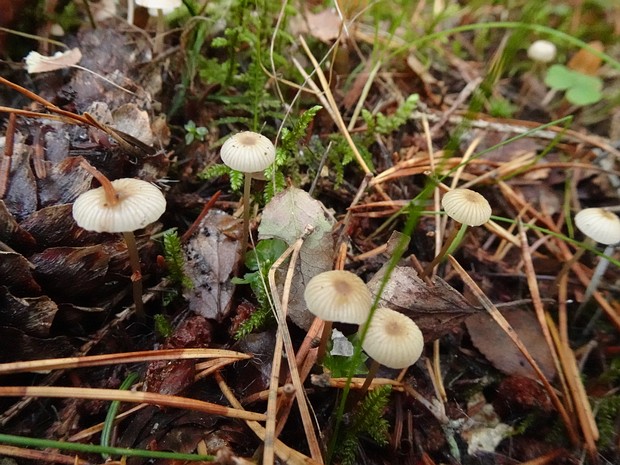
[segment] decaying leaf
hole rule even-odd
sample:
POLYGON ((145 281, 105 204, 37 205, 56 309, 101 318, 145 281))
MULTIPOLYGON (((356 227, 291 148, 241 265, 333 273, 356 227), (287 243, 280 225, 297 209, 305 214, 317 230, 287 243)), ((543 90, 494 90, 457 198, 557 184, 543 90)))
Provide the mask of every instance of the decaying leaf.
POLYGON ((194 287, 185 290, 184 295, 188 300, 190 309, 197 314, 204 317, 220 321, 230 312, 234 287, 231 279, 236 273, 240 262, 241 254, 239 237, 241 233, 241 222, 226 213, 216 210, 211 210, 202 221, 197 233, 190 239, 186 248, 186 256, 185 273, 192 281, 194 287))
POLYGON ((49 336, 49 331, 58 308, 54 302, 48 297, 44 296, 29 298, 20 298, 12 295, 6 287, 0 286, 0 320, 4 325, 20 329, 29 335, 37 337, 45 337, 49 336))
POLYGON ((27 246, 34 246, 34 239, 30 233, 20 226, 12 215, 8 210, 3 200, 0 200, 0 240, 10 245, 27 246))
POLYGON ((35 272, 37 279, 48 292, 61 294, 71 301, 71 297, 76 297, 90 294, 104 283, 104 278, 107 272, 110 258, 101 245, 85 247, 60 247, 50 248, 38 254, 32 255, 31 260, 36 267, 35 272))
MULTIPOLYGON (((480 313, 466 321, 467 328, 473 343, 480 352, 498 369, 507 374, 516 375, 537 379, 536 375, 530 365, 507 335, 487 313, 480 313)), ((519 309, 505 309, 502 313, 523 342, 548 379, 553 379, 555 375, 555 365, 537 320, 532 313, 519 309)))
POLYGON ((138 108, 134 103, 127 103, 114 110, 112 114, 114 120, 112 127, 117 129, 136 138, 144 143, 148 145, 152 145, 154 140, 149 117, 147 112, 138 108))
POLYGON ((78 48, 74 48, 65 52, 58 52, 53 56, 44 56, 35 51, 31 51, 25 58, 27 72, 30 74, 54 71, 70 67, 77 64, 82 59, 82 54, 78 48))
MULTIPOLYGON (((37 207, 36 182, 30 164, 30 148, 22 142, 24 138, 20 133, 16 133, 7 190, 4 199, 7 208, 18 221, 29 215, 35 211, 37 207)), ((0 137, 0 153, 4 152, 6 137, 0 137)))
MULTIPOLYGON (((396 266, 391 274, 382 294, 380 305, 385 306, 403 313, 412 318, 422 331, 425 341, 432 341, 449 332, 469 317, 481 311, 469 305, 462 295, 438 276, 433 279, 434 286, 429 286, 419 277, 413 268, 404 266, 396 266)), ((373 277, 368 283, 368 287, 374 295, 379 291, 382 280, 386 270, 385 264, 373 277)))
POLYGON ((306 283, 314 276, 333 267, 334 244, 331 232, 334 222, 321 202, 314 199, 306 192, 300 189, 291 187, 275 196, 265 208, 259 230, 259 239, 279 238, 291 246, 302 235, 308 225, 314 226, 314 231, 305 240, 300 250, 297 271, 293 278, 290 297, 288 304, 288 314, 292 321, 298 326, 305 329, 309 328, 314 318, 307 309, 303 297, 303 293, 306 283))
POLYGON ((60 336, 52 338, 41 338, 30 336, 19 329, 5 326, 0 326, 0 363, 28 360, 43 359, 61 357, 66 357, 73 354, 73 347, 70 343, 68 338, 64 336, 60 336))
POLYGON ((0 251, 0 285, 6 286, 18 295, 26 295, 39 294, 41 291, 41 287, 35 280, 32 273, 32 264, 20 254, 13 252, 0 251))
POLYGON ((68 157, 57 163, 45 162, 47 175, 44 179, 38 179, 40 202, 41 207, 73 202, 78 195, 90 189, 92 177, 88 172, 80 167, 80 162, 84 159, 81 157, 68 157))

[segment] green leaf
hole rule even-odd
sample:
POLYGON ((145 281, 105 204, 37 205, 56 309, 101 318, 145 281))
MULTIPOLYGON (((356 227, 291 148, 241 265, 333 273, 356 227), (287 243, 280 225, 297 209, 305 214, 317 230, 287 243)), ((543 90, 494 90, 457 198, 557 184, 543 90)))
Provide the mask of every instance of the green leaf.
POLYGON ((566 90, 574 85, 573 76, 571 71, 563 65, 556 64, 551 66, 547 72, 545 79, 545 84, 553 89, 558 90, 566 90))

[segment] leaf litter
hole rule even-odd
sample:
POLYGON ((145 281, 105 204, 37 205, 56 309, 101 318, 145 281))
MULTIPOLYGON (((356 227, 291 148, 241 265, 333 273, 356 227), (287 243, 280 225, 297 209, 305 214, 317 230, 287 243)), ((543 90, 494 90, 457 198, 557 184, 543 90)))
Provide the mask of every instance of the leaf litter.
MULTIPOLYGON (((18 118, 6 194, 0 202, 0 352, 6 361, 52 357, 88 352, 117 353, 140 347, 228 346, 230 318, 253 314, 256 303, 246 287, 232 285, 231 278, 241 273, 238 221, 231 215, 237 195, 227 190, 215 209, 205 217, 185 246, 186 272, 194 287, 183 291, 186 299, 166 299, 172 292, 157 235, 164 227, 187 227, 206 197, 226 183, 225 177, 200 188, 194 174, 217 157, 218 141, 247 122, 221 101, 244 95, 235 75, 234 86, 188 75, 181 80, 181 69, 196 65, 174 47, 154 61, 148 34, 129 32, 113 17, 95 31, 85 26, 66 38, 70 47, 79 44, 81 64, 101 76, 70 68, 23 79, 23 70, 6 72, 65 110, 92 114, 91 126, 49 119, 18 118), (153 332, 149 322, 125 320, 131 274, 123 243, 115 235, 84 233, 71 221, 71 202, 92 185, 91 177, 77 166, 83 157, 113 178, 127 176, 159 182, 174 205, 159 224, 141 232, 138 239, 149 306, 171 325, 172 337, 153 332), (186 148, 181 128, 191 118, 208 136, 186 148), (171 110, 174 91, 188 100, 171 110), (172 132, 159 111, 170 115, 172 132)), ((445 184, 469 183, 493 199, 494 213, 571 235, 569 216, 581 206, 609 206, 618 202, 614 181, 614 128, 590 123, 609 119, 599 105, 575 109, 544 86, 544 75, 517 70, 494 83, 492 94, 485 95, 476 117, 463 120, 473 83, 482 78, 488 51, 466 33, 459 36, 464 49, 449 48, 437 40, 429 57, 423 44, 407 52, 407 67, 361 59, 371 46, 399 47, 407 31, 395 27, 388 39, 362 21, 355 2, 341 11, 321 9, 299 13, 305 23, 291 22, 291 31, 339 47, 330 60, 330 85, 321 84, 332 112, 342 109, 355 145, 369 151, 377 174, 390 172, 361 195, 344 232, 346 249, 334 250, 334 229, 361 179, 359 171, 346 163, 347 154, 332 123, 320 113, 306 135, 320 155, 323 141, 334 138, 336 149, 322 161, 316 201, 301 189, 289 187, 263 209, 257 238, 280 238, 291 246, 309 223, 316 229, 301 249, 289 306, 294 342, 300 344, 312 321, 301 299, 305 282, 321 271, 344 265, 362 276, 376 293, 386 269, 385 245, 391 229, 403 228, 398 217, 382 222, 420 193, 429 173, 452 176, 445 184), (414 92, 424 105, 390 134, 372 133, 372 119, 384 121, 414 92), (570 113, 576 131, 553 128, 507 143, 537 122, 558 120, 570 113), (457 172, 446 170, 464 161, 461 156, 477 138, 483 139, 473 158, 457 172), (453 152, 445 171, 437 167, 440 147, 455 146, 462 146, 453 152), (353 124, 358 109, 372 116, 353 124), (427 133, 422 122, 426 119, 434 125, 427 133), (355 260, 362 249, 369 258, 355 260), (513 119, 496 117, 505 110, 513 119), (502 108, 502 101, 519 106, 502 108)), ((405 256, 388 281, 381 302, 417 320, 428 341, 441 340, 425 351, 430 363, 418 363, 407 372, 406 383, 394 382, 394 393, 383 416, 392 424, 392 450, 360 443, 367 463, 435 462, 452 461, 523 461, 534 459, 574 461, 578 448, 541 440, 559 426, 553 406, 502 332, 462 296, 462 284, 447 264, 429 281, 420 279, 406 258, 409 254, 430 262, 438 231, 428 213, 435 206, 422 200, 423 216, 405 256), (457 424, 464 411, 472 419, 456 448, 450 446, 449 426, 457 424), (409 421, 442 410, 429 423, 409 421), (434 426, 443 417, 453 422, 434 426), (514 427, 510 441, 501 440, 514 427)), ((551 381, 556 373, 531 310, 513 228, 505 224, 468 233, 456 256, 467 270, 489 284, 484 289, 495 302, 523 301, 522 309, 502 311, 551 381)), ((149 407, 119 425, 119 446, 190 451, 223 444, 238 455, 250 456, 260 444, 242 423, 208 415, 149 407)), ((607 285, 587 313, 567 322, 570 333, 557 335, 562 350, 575 351, 585 370, 571 373, 586 379, 583 402, 613 400, 613 380, 605 379, 619 340, 611 325, 597 324, 593 332, 584 331, 595 305, 617 307, 617 268, 606 272, 607 285)), ((554 279, 577 248, 543 231, 527 230, 541 294, 554 300, 544 307, 550 318, 562 321, 564 311, 573 312, 570 300, 558 297, 554 279)), ((241 340, 238 347, 255 355, 254 361, 219 371, 238 395, 251 394, 251 409, 262 410, 261 392, 268 388, 275 335, 272 327, 241 340)), ((106 413, 104 402, 72 399, 63 405, 40 399, 40 405, 57 409, 56 421, 41 417, 43 409, 29 409, 9 428, 25 432, 38 423, 40 436, 64 438, 73 424, 85 429, 106 413)), ((138 366, 150 390, 182 394, 221 403, 221 393, 212 378, 196 380, 195 364, 185 361, 138 366)), ((575 57, 567 67, 606 80, 602 93, 611 103, 617 79, 606 65, 567 45, 563 55, 575 57)), ((129 370, 115 366, 92 370, 73 370, 68 377, 73 383, 116 389, 129 370)), ((332 427, 330 416, 339 388, 306 387, 322 433, 328 436, 332 427)), ((569 298, 581 299, 593 262, 589 254, 573 267, 566 289, 569 298)), ((302 172, 287 171, 292 183, 305 188, 316 166, 302 140, 294 163, 302 172)), ((290 445, 305 441, 293 414, 280 438, 290 445)), ((211 31, 197 47, 224 63, 224 48, 210 47, 211 31)), ((0 99, 20 108, 28 105, 1 90, 0 99)), ((580 428, 590 421, 578 409, 569 411, 580 428)), ((508 37, 491 28, 501 53, 508 37)), ((262 128, 269 134, 282 120, 278 114, 262 128)), ((584 428, 585 451, 596 452, 584 428)), ((600 454, 610 458, 618 450, 607 447, 600 454)), ((247 64, 239 47, 240 74, 247 64)), ((349 354, 348 339, 336 337, 349 354)), ((563 391, 563 399, 574 399, 571 391, 563 391)), ((185 30, 180 45, 191 39, 185 30)), ((32 374, 33 385, 44 378, 32 374)), ((597 418, 604 432, 604 414, 597 418)), ((277 273, 279 292, 283 273, 277 273)), ((272 80, 261 88, 271 90, 272 80)))

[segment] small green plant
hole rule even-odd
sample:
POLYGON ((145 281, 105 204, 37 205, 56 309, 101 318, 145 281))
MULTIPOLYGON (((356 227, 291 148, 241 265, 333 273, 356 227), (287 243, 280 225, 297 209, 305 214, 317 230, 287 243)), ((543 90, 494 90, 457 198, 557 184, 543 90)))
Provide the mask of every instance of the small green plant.
POLYGON ((208 132, 208 128, 201 126, 197 127, 195 122, 192 119, 185 124, 184 128, 186 132, 185 139, 186 145, 190 145, 195 140, 204 141, 205 137, 208 132))
POLYGON ((353 414, 350 424, 343 431, 343 437, 336 455, 340 458, 343 465, 352 465, 356 463, 356 454, 359 448, 360 438, 366 435, 368 436, 379 445, 384 446, 388 444, 388 422, 383 416, 385 408, 388 402, 391 391, 391 386, 388 385, 377 388, 369 392, 353 414))
MULTIPOLYGON (((185 274, 184 270, 185 258, 180 239, 175 228, 163 233, 164 258, 168 269, 168 275, 173 285, 163 296, 163 305, 167 306, 177 298, 179 294, 179 288, 192 288, 193 284, 190 278, 185 274)), ((157 319, 154 323, 158 324, 157 319)), ((164 334, 162 331, 160 334, 164 334)))
POLYGON ((418 94, 412 94, 403 101, 392 115, 387 116, 382 113, 378 113, 374 115, 369 110, 363 109, 361 114, 367 126, 367 133, 374 141, 374 134, 389 134, 404 125, 410 118, 413 111, 417 106, 419 99, 418 94))
POLYGON ((286 243, 279 239, 266 239, 268 240, 259 241, 254 250, 248 253, 246 256, 245 264, 250 272, 245 274, 243 278, 233 278, 234 284, 249 284, 257 300, 258 304, 256 311, 245 321, 240 326, 234 337, 238 340, 243 338, 258 328, 262 328, 270 321, 274 318, 269 301, 268 274, 270 268, 273 264, 284 252, 288 247, 286 243))
POLYGON ((154 324, 155 330, 158 335, 163 338, 168 338, 173 334, 173 330, 172 326, 164 314, 154 314, 154 324))
POLYGON ((619 434, 617 428, 617 419, 620 412, 620 395, 612 395, 598 399, 597 406, 596 420, 600 435, 598 446, 603 449, 611 446, 617 442, 619 434))
POLYGON ((602 97, 601 89, 603 85, 602 81, 599 77, 587 75, 570 69, 563 65, 557 64, 550 67, 545 78, 545 84, 554 90, 565 91, 565 96, 568 101, 573 104, 582 106, 596 103, 600 101, 602 97))

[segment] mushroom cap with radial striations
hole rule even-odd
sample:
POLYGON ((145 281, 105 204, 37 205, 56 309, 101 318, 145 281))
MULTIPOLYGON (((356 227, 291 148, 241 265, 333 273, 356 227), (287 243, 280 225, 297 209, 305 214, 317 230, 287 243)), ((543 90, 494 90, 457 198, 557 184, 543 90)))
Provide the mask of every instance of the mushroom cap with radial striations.
POLYGON ((118 200, 114 205, 109 204, 103 187, 92 189, 80 195, 73 204, 73 216, 78 226, 90 231, 115 233, 122 232, 130 232, 143 228, 157 220, 164 213, 166 206, 166 200, 161 191, 154 185, 146 181, 130 178, 123 178, 111 181, 117 196, 118 200))
POLYGON ((135 0, 135 3, 140 6, 148 8, 163 9, 173 9, 179 7, 183 4, 182 0, 135 0))
POLYGON ((601 244, 610 245, 620 242, 620 218, 615 214, 601 208, 587 208, 582 210, 575 215, 575 224, 580 231, 588 237, 601 244))
POLYGON ((531 44, 528 49, 527 54, 530 59, 542 63, 547 63, 552 61, 556 58, 557 50, 556 45, 551 42, 546 40, 537 40, 531 44))
POLYGON ((490 219, 492 212, 489 202, 480 194, 472 190, 457 188, 446 193, 443 197, 441 203, 447 215, 458 222, 470 226, 479 226, 485 223, 490 219))
POLYGON ((372 295, 363 280, 353 273, 347 271, 334 270, 321 273, 313 277, 306 286, 304 293, 304 298, 310 312, 316 316, 326 321, 356 324, 361 324, 366 321, 373 301, 372 295))
POLYGON ((405 315, 385 307, 379 307, 375 312, 370 322, 362 347, 369 356, 382 365, 396 369, 402 369, 414 364, 420 357, 423 351, 424 341, 422 333, 414 321, 405 315))
POLYGON ((263 171, 274 162, 276 153, 275 147, 271 141, 266 137, 260 134, 249 131, 245 131, 236 134, 225 141, 221 148, 220 155, 223 162, 229 167, 237 171, 248 173, 260 172, 263 171))

